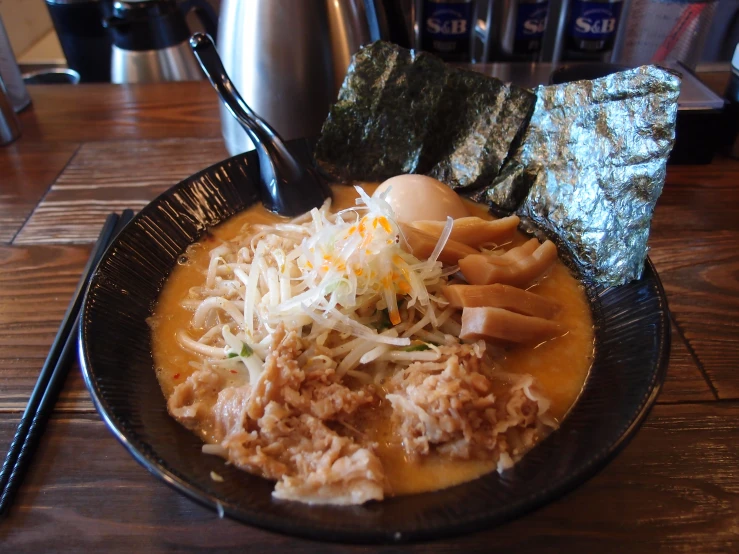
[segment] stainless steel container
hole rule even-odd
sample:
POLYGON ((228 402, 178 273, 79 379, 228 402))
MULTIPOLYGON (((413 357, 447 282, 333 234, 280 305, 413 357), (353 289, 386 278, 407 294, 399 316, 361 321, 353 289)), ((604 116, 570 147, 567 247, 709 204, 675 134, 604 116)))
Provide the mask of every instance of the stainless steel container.
POLYGON ((113 38, 111 61, 111 82, 119 84, 126 83, 147 83, 165 81, 180 81, 197 80, 205 78, 187 42, 191 33, 184 18, 189 10, 194 10, 208 31, 214 33, 216 28, 215 13, 205 0, 188 0, 179 4, 172 0, 128 0, 114 2, 111 16, 104 21, 113 38))
POLYGON ((23 79, 6 31, 1 18, 0 19, 0 78, 5 86, 5 90, 11 104, 17 113, 26 107, 31 103, 31 99, 24 84, 23 79))
POLYGON ((25 83, 30 85, 37 84, 69 84, 76 85, 80 83, 81 77, 79 73, 72 69, 66 68, 48 68, 27 72, 23 74, 23 79, 25 83))
MULTIPOLYGON (((362 45, 384 37, 385 33, 380 4, 369 0, 222 0, 217 45, 226 70, 250 107, 273 126, 284 139, 317 136, 330 106, 335 100, 352 56, 362 45)), ((233 155, 252 149, 251 143, 233 117, 221 106, 222 131, 228 151, 233 155)))
POLYGON ((177 45, 159 49, 137 51, 127 50, 113 45, 111 59, 111 82, 115 84, 136 83, 147 83, 167 81, 190 81, 203 79, 203 74, 192 54, 187 40, 177 45))
POLYGON ((5 87, 0 77, 0 146, 10 143, 17 139, 20 135, 20 127, 13 107, 7 94, 5 87))

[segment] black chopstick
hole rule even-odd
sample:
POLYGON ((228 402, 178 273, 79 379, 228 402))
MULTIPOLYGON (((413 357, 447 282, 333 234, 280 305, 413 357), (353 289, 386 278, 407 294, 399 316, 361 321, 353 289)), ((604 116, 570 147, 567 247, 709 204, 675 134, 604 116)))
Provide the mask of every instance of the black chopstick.
POLYGON ((24 411, 0 472, 0 518, 6 514, 15 493, 29 465, 39 439, 65 380, 70 364, 70 356, 77 342, 77 330, 79 326, 81 304, 89 280, 107 247, 133 216, 132 210, 124 210, 120 217, 116 214, 110 214, 107 218, 97 241, 88 260, 58 332, 24 411))

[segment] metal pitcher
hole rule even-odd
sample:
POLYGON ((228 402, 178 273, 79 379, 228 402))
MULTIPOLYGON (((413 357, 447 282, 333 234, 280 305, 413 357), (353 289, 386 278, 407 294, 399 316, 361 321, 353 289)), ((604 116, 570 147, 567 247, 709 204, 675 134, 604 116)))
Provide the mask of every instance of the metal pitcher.
POLYGON ((190 49, 188 41, 191 34, 185 19, 188 12, 193 10, 209 33, 215 33, 215 12, 205 0, 189 0, 178 3, 173 0, 118 0, 113 3, 112 15, 103 21, 113 39, 111 62, 111 82, 118 84, 197 80, 202 79, 203 75, 190 49))
MULTIPOLYGON (((217 45, 225 68, 249 106, 273 126, 284 139, 317 136, 330 106, 335 100, 352 55, 363 45, 387 36, 387 28, 381 1, 367 0, 222 0, 217 45)), ((252 149, 251 143, 237 122, 221 107, 222 130, 228 151, 233 155, 252 149)))

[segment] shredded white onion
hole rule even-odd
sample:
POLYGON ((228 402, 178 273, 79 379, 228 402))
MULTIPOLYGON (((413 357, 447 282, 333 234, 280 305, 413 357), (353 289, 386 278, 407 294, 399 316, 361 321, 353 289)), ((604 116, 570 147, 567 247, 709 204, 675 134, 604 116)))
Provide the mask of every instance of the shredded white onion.
POLYGON ((402 248, 403 236, 392 209, 383 196, 371 197, 358 187, 357 207, 330 214, 330 202, 287 223, 245 226, 240 237, 221 244, 211 251, 204 285, 192 288, 182 304, 194 310, 191 329, 179 333, 177 337, 182 347, 204 357, 204 363, 227 369, 242 368, 235 374, 254 385, 262 378, 273 331, 281 324, 312 340, 314 344, 301 355, 301 364, 309 371, 334 367, 338 375, 346 375, 364 382, 372 382, 391 365, 403 367, 418 361, 435 361, 441 356, 435 344, 448 344, 448 338, 444 333, 459 323, 455 320, 442 291, 451 273, 437 260, 453 229, 453 220, 448 218, 430 258, 422 261, 402 248), (425 341, 426 347, 418 348, 419 341, 425 341))
POLYGON ((433 262, 437 261, 438 257, 449 239, 453 228, 453 220, 451 217, 447 217, 447 220, 436 245, 429 258, 429 261, 433 262))

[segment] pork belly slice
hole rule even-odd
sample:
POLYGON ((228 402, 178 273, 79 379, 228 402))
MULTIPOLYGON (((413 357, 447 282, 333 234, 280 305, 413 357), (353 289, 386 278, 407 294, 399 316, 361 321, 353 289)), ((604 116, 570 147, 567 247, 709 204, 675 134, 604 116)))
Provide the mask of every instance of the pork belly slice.
POLYGON ((311 504, 324 504, 347 505, 361 504, 370 500, 382 500, 384 496, 384 472, 381 461, 370 448, 358 446, 352 438, 340 436, 317 418, 307 413, 299 414, 272 400, 266 405, 262 416, 257 423, 258 432, 241 431, 229 436, 222 442, 222 446, 227 452, 229 461, 240 468, 277 481, 273 496, 280 499, 298 501, 311 504))
POLYGON ((455 284, 444 288, 443 293, 450 302, 450 306, 455 308, 484 307, 491 307, 500 308, 524 315, 551 320, 560 310, 560 305, 552 300, 545 298, 534 293, 511 286, 502 284, 482 285, 473 285, 455 284))
MULTIPOLYGON (((467 245, 471 247, 479 248, 482 244, 492 243, 499 245, 507 242, 512 239, 520 220, 518 216, 512 215, 495 220, 487 220, 477 217, 466 217, 455 219, 450 237, 450 239, 467 245)), ((446 222, 440 221, 423 220, 411 223, 414 228, 433 236, 438 240, 446 222)))
POLYGON ((214 417, 212 409, 224 384, 224 378, 215 371, 208 369, 202 369, 193 372, 186 380, 175 387, 167 402, 167 408, 171 416, 187 428, 192 430, 213 425, 214 417))
POLYGON ((206 429, 211 433, 214 443, 206 446, 203 451, 222 456, 239 468, 277 481, 273 497, 315 504, 358 504, 383 498, 385 479, 381 461, 373 451, 374 444, 360 445, 351 437, 341 435, 325 423, 350 415, 363 406, 377 401, 373 389, 366 386, 353 391, 340 382, 333 369, 306 371, 297 362, 306 345, 294 330, 288 330, 280 323, 273 334, 270 352, 265 361, 263 373, 254 385, 226 386, 226 381, 218 372, 207 368, 194 372, 185 382, 178 385, 167 403, 170 413, 185 426, 196 431, 206 429))
POLYGON ((473 254, 460 259, 458 263, 461 271, 468 283, 475 285, 486 285, 497 283, 510 285, 521 288, 525 288, 540 279, 550 268, 557 259, 557 250, 555 244, 548 240, 539 246, 536 238, 519 247, 514 248, 500 256, 493 256, 481 254, 473 254))
POLYGON ((446 360, 443 370, 439 371, 436 364, 419 362, 393 376, 388 386, 389 393, 386 397, 392 406, 397 435, 401 438, 407 455, 417 459, 429 454, 432 450, 453 458, 466 459, 475 458, 496 461, 499 471, 509 468, 557 425, 548 415, 549 401, 536 392, 533 376, 527 375, 515 375, 513 384, 502 391, 493 384, 494 376, 481 373, 478 361, 469 345, 460 345, 458 355, 452 355, 446 360))
POLYGON ((563 334, 565 330, 560 324, 542 318, 523 315, 499 308, 487 307, 469 307, 463 309, 462 318, 462 330, 459 338, 469 341, 481 339, 487 340, 492 339, 515 343, 536 344, 554 338, 563 334))
POLYGON ((377 400, 372 388, 367 386, 354 390, 339 382, 340 378, 333 369, 329 370, 305 372, 297 361, 304 349, 303 342, 294 330, 287 331, 283 324, 279 324, 273 333, 271 350, 265 361, 264 370, 257 381, 247 403, 246 412, 251 419, 258 420, 262 415, 265 406, 272 401, 277 401, 300 413, 308 413, 321 420, 337 419, 351 414, 363 405, 369 404, 377 400))

